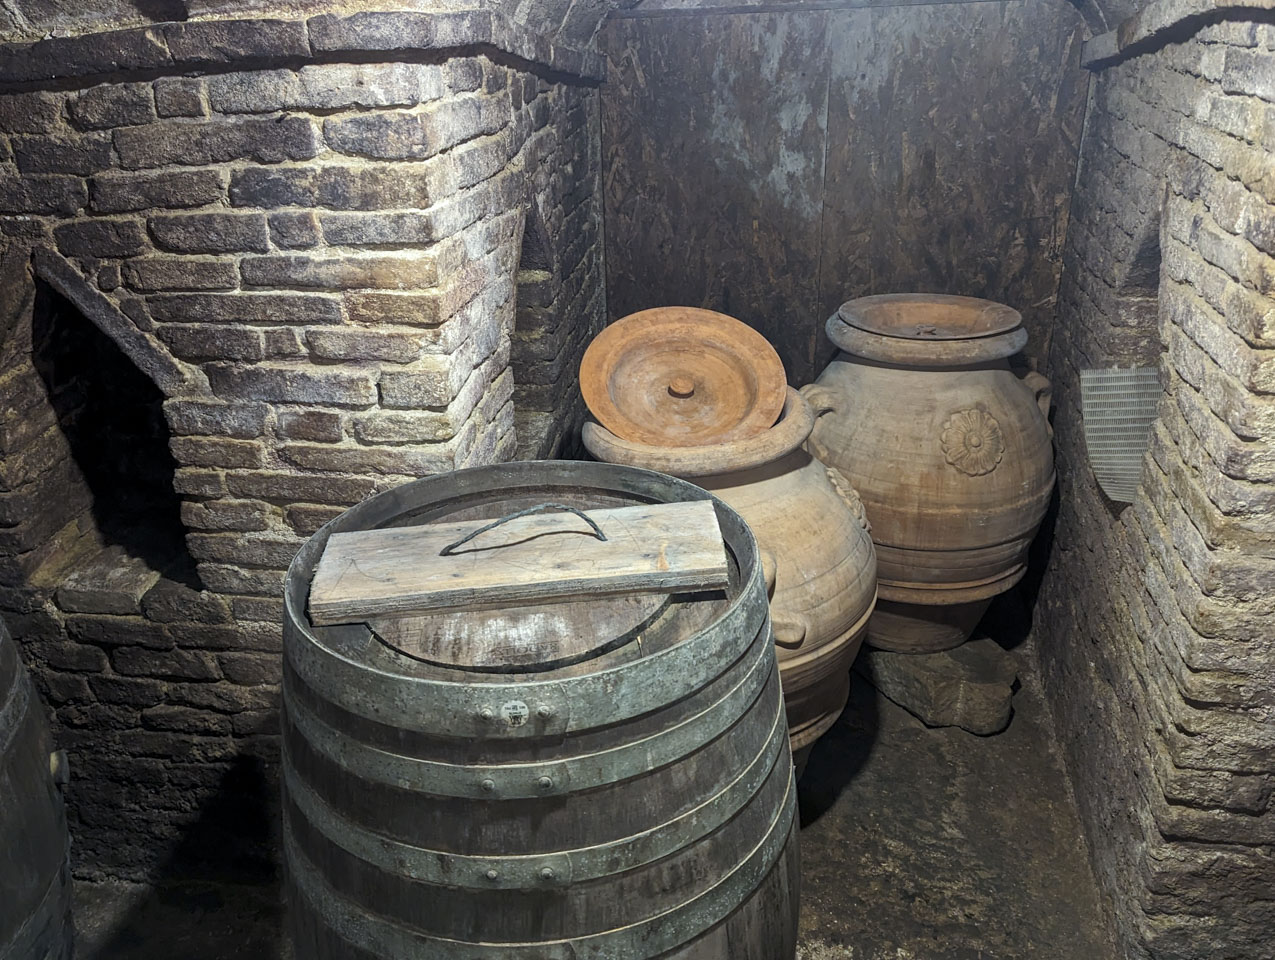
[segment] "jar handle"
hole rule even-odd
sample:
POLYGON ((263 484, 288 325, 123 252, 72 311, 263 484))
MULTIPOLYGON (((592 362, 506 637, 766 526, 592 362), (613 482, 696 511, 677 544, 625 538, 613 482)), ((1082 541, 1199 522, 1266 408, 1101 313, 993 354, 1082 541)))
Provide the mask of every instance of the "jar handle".
POLYGON ((811 383, 800 387, 798 391, 811 406, 816 417, 829 412, 834 412, 840 408, 841 395, 836 389, 817 383, 811 383))
POLYGON ((775 644, 786 649, 797 649, 803 644, 809 632, 809 627, 807 619, 799 614, 792 615, 772 614, 772 630, 775 644))
POLYGON ((1049 419, 1052 396, 1052 385, 1048 378, 1036 371, 1028 371, 1023 378, 1023 382, 1033 393, 1037 404, 1045 421, 1049 435, 1053 437, 1053 429, 1049 419))
MULTIPOLYGON (((799 388, 798 392, 810 405, 815 421, 825 413, 838 411, 842 406, 843 398, 839 391, 822 384, 810 383, 799 388)), ((827 462, 830 458, 830 451, 816 439, 813 432, 805 444, 807 451, 817 460, 827 462)))
MULTIPOLYGON (((802 615, 788 615, 780 614, 772 610, 771 619, 773 636, 775 644, 781 647, 792 649, 800 647, 809 631, 808 622, 802 615)), ((764 579, 766 584, 768 599, 773 599, 777 577, 778 561, 772 551, 761 547, 760 552, 764 579)))

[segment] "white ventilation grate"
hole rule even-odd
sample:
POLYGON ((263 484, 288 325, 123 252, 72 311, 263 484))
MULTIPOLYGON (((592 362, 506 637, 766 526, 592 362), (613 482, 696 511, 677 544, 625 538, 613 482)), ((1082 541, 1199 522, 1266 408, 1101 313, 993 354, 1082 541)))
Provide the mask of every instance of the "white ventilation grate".
POLYGON ((1162 392, 1156 368, 1141 367, 1084 370, 1080 371, 1084 431, 1090 465, 1101 488, 1112 501, 1132 503, 1138 487, 1143 458, 1148 446, 1151 427, 1155 419, 1157 405, 1162 392))

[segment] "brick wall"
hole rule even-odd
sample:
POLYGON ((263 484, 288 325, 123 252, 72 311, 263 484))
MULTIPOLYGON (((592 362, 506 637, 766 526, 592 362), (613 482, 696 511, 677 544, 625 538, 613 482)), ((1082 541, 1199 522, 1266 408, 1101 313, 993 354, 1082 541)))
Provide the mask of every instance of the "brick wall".
MULTIPOLYGON (((373 0, 79 0, 69 3, 46 0, 6 0, 0 7, 0 40, 29 40, 53 34, 59 37, 98 32, 111 27, 126 27, 178 21, 190 22, 223 17, 295 17, 300 14, 319 15, 335 12, 355 12, 384 6, 399 11, 423 11, 433 15, 445 11, 473 11, 474 0, 396 0, 392 3, 378 4, 373 0)), ((592 0, 583 3, 572 0, 487 0, 483 9, 498 11, 513 22, 531 28, 539 35, 578 49, 586 49, 592 41, 603 18, 613 6, 632 6, 637 0, 592 0)))
MULTIPOLYGON (((282 577, 295 549, 322 523, 371 493, 422 475, 514 457, 518 445, 510 339, 535 340, 533 328, 515 323, 518 267, 528 209, 544 219, 553 260, 534 310, 549 334, 527 367, 530 389, 556 404, 568 389, 584 338, 602 324, 597 93, 593 81, 491 49, 489 17, 481 46, 399 50, 375 63, 272 64, 242 25, 207 24, 209 49, 237 51, 253 63, 199 67, 214 54, 195 56, 181 76, 135 79, 69 56, 62 63, 82 76, 45 91, 34 81, 0 94, 0 238, 4 238, 0 447, 0 609, 18 638, 72 761, 71 817, 78 873, 145 878, 181 843, 186 854, 241 863, 269 857, 264 810, 272 805, 282 577), (60 403, 40 373, 32 341, 46 300, 83 312, 159 389, 186 554, 157 561, 105 529, 71 427, 85 406, 60 403)), ((0 50, 0 83, 40 68, 29 48, 0 50)), ((396 33, 388 20, 355 36, 404 40, 411 18, 396 33)), ((547 434, 570 432, 570 420, 558 417, 547 434)), ((86 39, 85 53, 118 64, 86 39)), ((506 47, 546 50, 532 38, 506 47)))
POLYGON ((1275 485, 1275 36, 1275 29, 1238 18, 1169 32, 1175 43, 1153 38, 1095 73, 1050 364, 1055 393, 1060 506, 1036 624, 1048 688, 1098 867, 1129 956, 1183 959, 1270 958, 1275 918, 1275 485), (1079 368, 1158 363, 1165 391, 1136 501, 1127 507, 1105 501, 1087 465, 1079 405, 1079 368))

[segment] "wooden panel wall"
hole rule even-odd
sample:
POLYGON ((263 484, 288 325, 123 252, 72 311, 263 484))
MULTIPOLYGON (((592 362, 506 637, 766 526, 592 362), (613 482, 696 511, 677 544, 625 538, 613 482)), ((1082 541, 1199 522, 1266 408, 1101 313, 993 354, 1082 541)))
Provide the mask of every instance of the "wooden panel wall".
POLYGON ((646 307, 677 303, 720 309, 750 323, 775 343, 795 384, 811 380, 833 352, 822 333, 823 322, 839 303, 854 296, 915 290, 976 295, 1008 303, 1023 311, 1032 334, 1029 354, 1046 355, 1088 80, 1078 61, 1084 25, 1074 7, 1060 0, 997 2, 787 11, 636 10, 605 24, 602 39, 610 73, 602 94, 609 311, 613 319, 646 307))

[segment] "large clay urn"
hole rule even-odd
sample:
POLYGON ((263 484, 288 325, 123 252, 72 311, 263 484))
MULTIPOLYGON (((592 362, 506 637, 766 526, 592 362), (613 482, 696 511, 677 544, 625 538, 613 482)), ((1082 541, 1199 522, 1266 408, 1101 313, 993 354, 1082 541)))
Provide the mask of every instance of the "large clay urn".
POLYGON ((1025 573, 1028 549, 1046 510, 1055 478, 1048 420, 1049 382, 1037 372, 1018 377, 1007 361, 1027 343, 1019 313, 1006 305, 965 297, 909 294, 867 297, 846 303, 826 322, 829 337, 842 351, 804 393, 819 413, 809 446, 816 456, 843 472, 863 500, 877 550, 880 600, 869 628, 869 644, 885 650, 921 653, 951 648, 965 642, 993 597, 1015 585, 1025 573))
POLYGON ((876 559, 860 499, 839 471, 814 459, 804 447, 814 425, 813 410, 801 395, 789 387, 780 419, 769 429, 745 439, 700 446, 662 446, 622 439, 594 421, 584 425, 585 447, 600 461, 649 468, 690 480, 721 498, 745 519, 759 542, 768 581, 772 584, 771 611, 792 749, 799 775, 815 741, 832 726, 845 707, 849 693, 850 667, 862 642, 876 599, 876 559))

